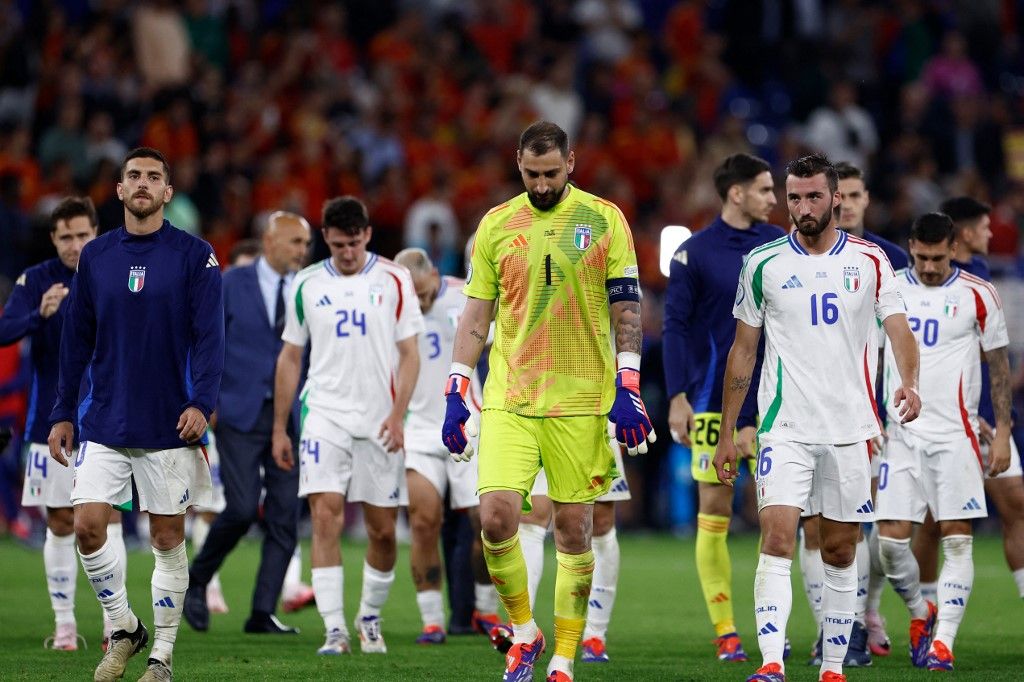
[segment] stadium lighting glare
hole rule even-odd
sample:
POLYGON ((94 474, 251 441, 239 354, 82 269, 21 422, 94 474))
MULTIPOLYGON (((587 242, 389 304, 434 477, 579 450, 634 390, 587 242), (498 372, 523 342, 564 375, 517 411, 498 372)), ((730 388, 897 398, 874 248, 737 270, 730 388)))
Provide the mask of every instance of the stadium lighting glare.
POLYGON ((665 277, 669 276, 671 260, 675 252, 683 242, 684 242, 693 234, 687 227, 679 225, 669 225, 662 228, 660 239, 660 268, 661 272, 665 277))

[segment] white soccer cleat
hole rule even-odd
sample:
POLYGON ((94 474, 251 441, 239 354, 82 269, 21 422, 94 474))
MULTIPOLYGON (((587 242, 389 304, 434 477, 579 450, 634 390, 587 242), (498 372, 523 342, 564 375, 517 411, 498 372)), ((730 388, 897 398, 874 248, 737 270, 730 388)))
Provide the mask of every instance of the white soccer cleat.
POLYGON ((44 642, 44 648, 63 651, 77 651, 79 640, 81 638, 83 646, 86 646, 84 638, 77 634, 77 626, 75 622, 57 624, 53 636, 47 638, 44 642))
POLYGON ((387 649, 381 631, 381 621, 380 616, 358 616, 355 622, 355 626, 359 634, 360 642, 360 648, 363 653, 386 653, 387 649))
POLYGON ((341 655, 351 653, 351 646, 348 632, 338 628, 334 628, 327 632, 326 639, 324 645, 317 650, 317 655, 341 655))
POLYGON ((229 610, 223 595, 221 588, 217 585, 210 583, 207 587, 206 593, 208 609, 210 613, 227 614, 229 610))
POLYGON ((133 634, 123 630, 117 630, 112 635, 107 651, 95 670, 94 677, 94 682, 115 682, 123 676, 128 660, 146 647, 149 641, 148 631, 140 620, 137 629, 133 634))

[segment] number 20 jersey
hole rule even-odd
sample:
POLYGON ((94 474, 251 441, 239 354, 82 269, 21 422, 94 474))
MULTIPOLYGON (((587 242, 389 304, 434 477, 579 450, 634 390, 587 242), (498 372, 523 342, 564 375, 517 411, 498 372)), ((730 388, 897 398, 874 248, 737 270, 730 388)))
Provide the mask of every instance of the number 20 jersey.
MULTIPOLYGON (((898 427, 929 441, 941 441, 953 436, 967 436, 973 440, 977 431, 977 413, 981 386, 980 349, 987 351, 1008 346, 1008 336, 1000 300, 994 286, 955 267, 943 285, 924 286, 909 267, 898 272, 897 280, 908 310, 908 321, 920 347, 920 390, 922 409, 918 419, 898 427)), ((890 404, 900 381, 891 347, 887 342, 885 352, 885 394, 890 404)))
POLYGON ((287 304, 286 324, 282 339, 299 347, 310 343, 310 359, 307 379, 301 393, 302 415, 312 409, 357 438, 376 437, 381 422, 392 407, 394 371, 397 367, 396 343, 423 331, 423 319, 410 275, 406 269, 373 253, 367 253, 367 260, 361 271, 351 276, 342 275, 333 265, 330 258, 307 267, 296 276, 291 297, 287 304))
POLYGON ((741 272, 733 316, 753 327, 765 327, 765 354, 758 395, 761 432, 795 442, 814 444, 847 444, 867 440, 881 432, 874 401, 873 356, 877 356, 877 320, 906 311, 891 265, 880 247, 840 231, 835 245, 824 255, 810 255, 792 234, 750 251, 741 272))

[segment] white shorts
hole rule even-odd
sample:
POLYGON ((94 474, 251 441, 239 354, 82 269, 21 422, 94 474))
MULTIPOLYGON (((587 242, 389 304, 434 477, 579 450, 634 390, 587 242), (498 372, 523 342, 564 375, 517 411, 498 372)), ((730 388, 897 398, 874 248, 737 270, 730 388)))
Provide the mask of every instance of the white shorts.
POLYGON ((388 453, 377 439, 353 438, 348 432, 321 416, 311 412, 304 419, 300 445, 300 470, 299 497, 307 497, 311 494, 328 492, 342 494, 348 502, 362 502, 381 507, 395 507, 408 505, 403 453, 388 453))
POLYGON ((226 502, 224 488, 220 473, 219 451, 216 444, 216 440, 212 429, 208 429, 207 434, 209 441, 205 449, 212 479, 212 492, 210 506, 196 504, 194 511, 202 513, 207 512, 217 514, 222 513, 226 507, 226 502))
POLYGON ((879 476, 876 517, 881 520, 923 522, 929 508, 937 521, 969 519, 987 517, 987 511, 980 457, 966 435, 943 442, 931 442, 902 431, 889 439, 879 476))
POLYGON ((776 439, 766 434, 760 437, 760 449, 756 464, 755 478, 759 511, 769 506, 778 505, 797 507, 805 512, 802 516, 820 515, 828 519, 843 522, 869 522, 874 520, 874 506, 872 502, 870 484, 871 470, 866 442, 839 445, 799 443, 776 439))
POLYGON ((442 499, 448 492, 451 509, 461 509, 479 506, 479 499, 476 491, 478 478, 476 459, 465 462, 457 462, 451 458, 447 449, 443 445, 430 451, 423 442, 411 444, 407 443, 405 455, 405 468, 420 473, 432 484, 442 499))
MULTIPOLYGON (((1002 473, 993 478, 1006 478, 1019 477, 1023 475, 1021 460, 1019 451, 1013 438, 1011 436, 1010 443, 1010 452, 1011 454, 1009 467, 1002 473)), ((984 466, 986 472, 988 469, 988 465, 989 445, 980 445, 980 449, 984 466)))
MULTIPOLYGON (((595 502, 613 502, 631 500, 631 494, 626 477, 623 463, 622 450, 617 441, 613 438, 609 442, 615 458, 616 469, 619 475, 612 480, 608 492, 595 500, 595 502)), ((531 496, 548 496, 548 484, 545 472, 542 467, 536 478, 531 492, 531 496)))
POLYGON ((133 477, 138 492, 140 509, 158 515, 183 515, 190 506, 209 506, 212 495, 212 482, 209 468, 202 447, 198 445, 167 449, 113 448, 94 442, 82 442, 75 461, 75 478, 71 499, 72 505, 87 502, 104 502, 122 508, 131 502, 133 477))
POLYGON ((75 477, 73 462, 65 468, 50 456, 48 444, 30 443, 27 448, 25 477, 21 504, 25 507, 72 508, 71 495, 75 477))

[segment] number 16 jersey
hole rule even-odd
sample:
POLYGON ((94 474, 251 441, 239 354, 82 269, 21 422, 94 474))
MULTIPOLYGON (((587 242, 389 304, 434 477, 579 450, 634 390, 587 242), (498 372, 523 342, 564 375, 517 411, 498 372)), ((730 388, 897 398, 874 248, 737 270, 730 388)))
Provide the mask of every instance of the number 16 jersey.
POLYGON ((874 395, 873 356, 877 355, 877 321, 906 311, 891 265, 880 247, 840 231, 834 246, 826 254, 810 255, 792 234, 750 251, 741 272, 733 316, 753 327, 765 327, 765 354, 758 395, 761 431, 789 441, 813 444, 847 444, 866 440, 880 433, 874 395))
POLYGON ((286 324, 282 337, 284 341, 301 347, 310 342, 310 359, 307 379, 301 393, 302 415, 313 409, 356 438, 374 437, 393 404, 393 377, 397 364, 396 343, 422 331, 424 323, 410 275, 403 267, 368 251, 365 266, 355 275, 345 276, 335 268, 330 258, 310 266, 296 276, 293 295, 287 303, 286 324))

